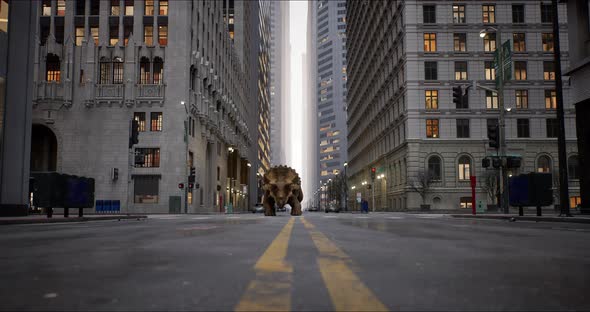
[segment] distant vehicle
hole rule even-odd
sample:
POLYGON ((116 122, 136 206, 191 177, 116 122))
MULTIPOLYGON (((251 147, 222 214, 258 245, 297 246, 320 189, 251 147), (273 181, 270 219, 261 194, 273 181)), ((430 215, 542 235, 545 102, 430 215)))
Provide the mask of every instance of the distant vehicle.
POLYGON ((263 203, 259 203, 255 204, 255 205, 252 210, 252 213, 264 213, 264 208, 262 204, 263 203))
POLYGON ((308 211, 312 212, 319 211, 319 208, 317 207, 313 206, 309 208, 308 211))
POLYGON ((287 205, 287 204, 282 207, 279 207, 275 205, 277 213, 278 212, 283 212, 287 211, 286 207, 287 205))
POLYGON ((339 213, 341 209, 335 205, 328 205, 330 206, 325 209, 325 213, 332 212, 334 212, 339 213))

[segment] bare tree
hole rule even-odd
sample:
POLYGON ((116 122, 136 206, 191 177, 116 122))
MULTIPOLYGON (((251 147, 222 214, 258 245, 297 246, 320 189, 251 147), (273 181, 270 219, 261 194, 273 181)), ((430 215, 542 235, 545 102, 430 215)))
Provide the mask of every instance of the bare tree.
POLYGON ((486 170, 482 176, 481 177, 482 180, 480 184, 481 189, 485 191, 488 197, 491 201, 493 203, 496 201, 498 189, 498 172, 494 170, 486 170))
POLYGON ((421 196, 422 200, 422 204, 425 204, 426 196, 428 192, 433 181, 433 178, 431 173, 422 169, 417 172, 416 178, 412 179, 409 184, 410 188, 421 196))

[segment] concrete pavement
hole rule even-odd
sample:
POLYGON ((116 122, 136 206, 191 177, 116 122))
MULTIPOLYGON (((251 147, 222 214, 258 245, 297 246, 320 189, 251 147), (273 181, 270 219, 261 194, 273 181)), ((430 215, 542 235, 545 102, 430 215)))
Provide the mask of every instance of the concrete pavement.
POLYGON ((0 267, 0 310, 357 310, 590 310, 590 301, 585 294, 590 284, 590 253, 587 247, 590 229, 586 224, 560 223, 508 222, 496 220, 458 219, 442 214, 373 213, 369 214, 326 214, 322 213, 304 213, 303 218, 282 214, 276 217, 249 214, 237 215, 155 215, 139 221, 23 225, 0 227, 0 267))

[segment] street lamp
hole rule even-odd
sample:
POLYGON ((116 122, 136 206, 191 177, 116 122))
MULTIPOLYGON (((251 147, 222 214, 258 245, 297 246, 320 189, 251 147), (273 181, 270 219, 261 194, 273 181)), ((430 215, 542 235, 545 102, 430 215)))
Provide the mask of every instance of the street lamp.
POLYGON ((347 169, 348 163, 346 162, 345 161, 343 165, 344 169, 344 179, 345 203, 345 211, 349 210, 348 209, 348 188, 347 184, 348 180, 347 175, 347 169))
MULTIPOLYGON (((189 115, 189 111, 185 101, 180 101, 180 104, 185 108, 186 116, 184 122, 184 132, 183 136, 185 143, 185 176, 182 180, 187 179, 186 183, 184 184, 188 186, 188 177, 190 174, 190 170, 188 162, 189 146, 188 137, 189 115)), ((185 214, 188 213, 188 187, 185 187, 184 190, 185 195, 184 198, 185 209, 184 210, 185 214)))
MULTIPOLYGON (((500 157, 506 157, 506 145, 505 122, 504 93, 504 54, 502 50, 501 31, 494 27, 488 26, 480 31, 480 37, 485 38, 489 33, 494 32, 496 35, 496 52, 498 57, 497 61, 497 65, 500 72, 498 76, 497 91, 498 96, 499 120, 498 124, 499 126, 499 151, 500 157)), ((501 203, 499 203, 503 209, 504 213, 509 213, 508 198, 504 189, 507 185, 507 181, 506 170, 500 166, 500 177, 501 203)))

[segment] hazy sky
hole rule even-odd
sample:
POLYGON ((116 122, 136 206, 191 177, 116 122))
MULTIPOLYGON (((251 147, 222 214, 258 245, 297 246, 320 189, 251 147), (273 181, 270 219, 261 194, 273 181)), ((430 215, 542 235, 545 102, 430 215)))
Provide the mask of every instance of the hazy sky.
MULTIPOLYGON (((307 1, 290 1, 290 36, 291 50, 290 54, 291 64, 290 84, 291 88, 291 92, 290 107, 288 108, 290 121, 287 126, 291 128, 287 130, 289 141, 287 143, 292 147, 286 150, 291 152, 291 155, 286 155, 286 159, 288 164, 301 174, 303 166, 303 156, 302 149, 304 144, 303 139, 304 120, 304 116, 301 114, 301 110, 303 98, 302 81, 302 56, 306 51, 307 4, 307 1)), ((306 183, 305 179, 301 179, 303 183, 306 183)))

